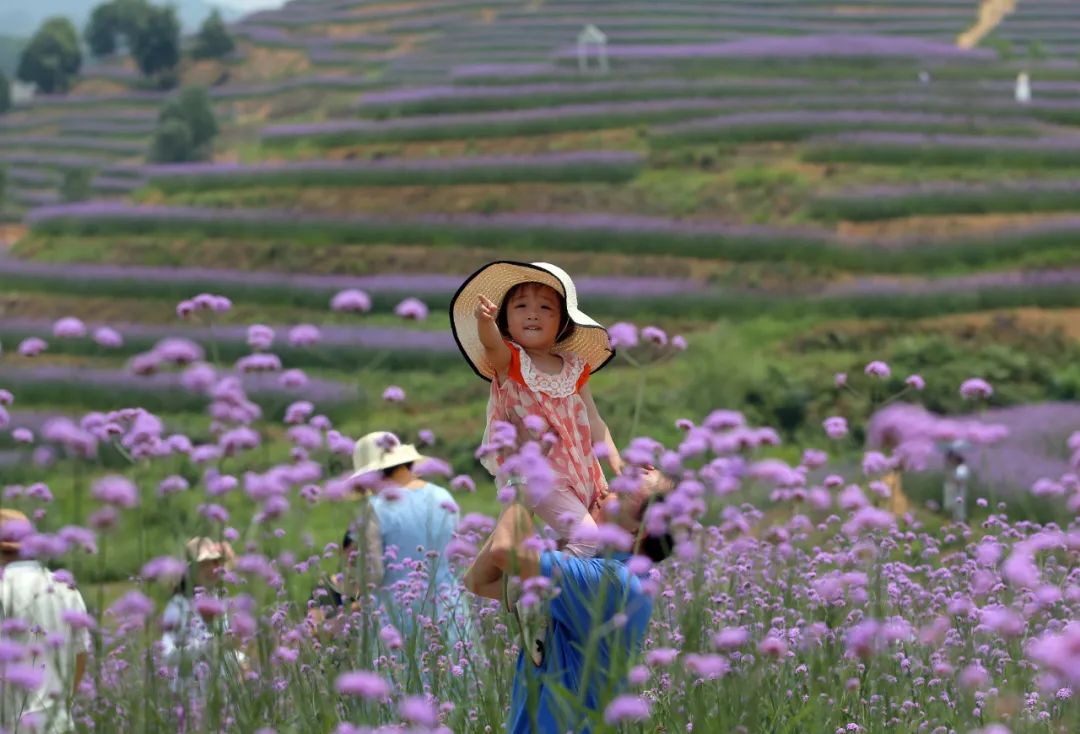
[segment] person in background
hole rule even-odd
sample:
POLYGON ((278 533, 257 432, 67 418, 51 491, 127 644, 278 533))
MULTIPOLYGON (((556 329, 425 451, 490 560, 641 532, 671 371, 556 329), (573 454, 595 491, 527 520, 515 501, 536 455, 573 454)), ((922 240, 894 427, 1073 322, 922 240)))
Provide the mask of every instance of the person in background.
MULTIPOLYGON (((200 605, 199 599, 205 596, 217 596, 220 591, 220 583, 223 572, 232 566, 236 555, 227 540, 219 542, 207 537, 193 537, 186 543, 187 571, 175 588, 172 596, 167 604, 161 621, 164 632, 161 641, 162 653, 167 663, 177 669, 176 686, 190 674, 189 666, 212 659, 217 630, 228 629, 228 618, 225 614, 218 618, 215 613, 217 605, 200 605)), ((223 658, 227 669, 234 665, 243 667, 244 653, 230 650, 223 658)))
POLYGON ((53 734, 71 731, 75 728, 70 713, 70 702, 84 675, 90 643, 87 610, 81 592, 58 577, 37 560, 21 556, 21 540, 35 531, 25 514, 4 507, 0 511, 0 620, 5 624, 0 643, 4 643, 7 669, 17 666, 26 667, 25 681, 41 680, 37 686, 19 686, 6 682, 0 688, 1 703, 0 731, 33 730, 53 734))
POLYGON ((970 477, 970 470, 962 453, 962 445, 957 443, 950 446, 945 455, 945 477, 943 497, 943 509, 951 514, 954 522, 964 522, 966 518, 967 490, 970 477))
POLYGON ((452 572, 445 551, 457 528, 460 512, 449 490, 420 478, 412 469, 424 459, 412 445, 402 443, 390 432, 372 432, 358 439, 354 451, 354 477, 371 476, 382 488, 368 499, 352 530, 357 535, 350 542, 363 549, 365 558, 355 564, 357 574, 367 571, 368 584, 376 587, 390 622, 405 636, 412 632, 419 617, 426 617, 446 633, 448 644, 462 638, 468 626, 460 585, 452 572))
POLYGON ((358 551, 357 532, 351 528, 345 533, 339 549, 340 569, 337 573, 323 575, 311 595, 308 607, 308 621, 318 631, 324 630, 334 636, 341 628, 336 624, 329 628, 322 627, 328 619, 339 618, 342 612, 357 611, 361 608, 364 582, 375 588, 381 587, 383 576, 382 545, 377 524, 374 519, 372 514, 367 520, 367 528, 364 534, 367 545, 367 552, 362 554, 358 551), (360 571, 358 563, 362 556, 367 565, 366 576, 360 571))

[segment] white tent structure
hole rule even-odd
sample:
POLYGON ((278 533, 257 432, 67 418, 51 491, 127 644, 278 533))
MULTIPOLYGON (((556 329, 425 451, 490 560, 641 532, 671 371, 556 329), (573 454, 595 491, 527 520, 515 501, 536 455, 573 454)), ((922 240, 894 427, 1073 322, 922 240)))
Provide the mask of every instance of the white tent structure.
POLYGON ((1026 104, 1030 102, 1032 94, 1031 91, 1030 78, 1028 72, 1020 72, 1017 77, 1015 88, 1015 99, 1018 104, 1026 104))
POLYGON ((577 52, 579 71, 586 72, 589 68, 589 58, 590 50, 594 51, 596 56, 599 70, 603 73, 607 73, 608 69, 607 46, 607 36, 595 24, 588 24, 580 32, 577 39, 577 52))

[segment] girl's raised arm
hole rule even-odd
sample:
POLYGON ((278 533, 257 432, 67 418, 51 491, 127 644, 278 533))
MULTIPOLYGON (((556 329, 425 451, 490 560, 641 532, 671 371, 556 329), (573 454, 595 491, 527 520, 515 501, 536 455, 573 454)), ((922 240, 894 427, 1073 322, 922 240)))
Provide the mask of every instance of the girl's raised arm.
POLYGON ((496 379, 500 379, 506 375, 511 361, 511 351, 504 341, 496 323, 499 307, 489 299, 481 295, 474 310, 480 340, 485 350, 485 358, 494 369, 496 373, 496 379))
POLYGON ((615 476, 621 474, 623 466, 622 459, 606 424, 601 417, 594 402, 589 385, 585 383, 580 390, 580 395, 585 403, 589 420, 592 445, 601 444, 607 447, 608 463, 615 476))

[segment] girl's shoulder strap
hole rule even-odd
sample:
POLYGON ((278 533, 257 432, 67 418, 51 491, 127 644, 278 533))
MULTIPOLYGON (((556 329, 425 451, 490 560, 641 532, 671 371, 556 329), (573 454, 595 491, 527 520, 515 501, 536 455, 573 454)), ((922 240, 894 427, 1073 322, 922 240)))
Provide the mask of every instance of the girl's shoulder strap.
POLYGON ((508 378, 522 386, 526 386, 522 370, 522 360, 529 360, 528 356, 521 347, 511 340, 504 340, 505 344, 509 347, 511 356, 510 363, 508 369, 508 378))
POLYGON ((575 392, 580 393, 582 389, 587 383, 591 374, 590 364, 583 359, 577 358, 582 362, 581 370, 576 382, 575 392))

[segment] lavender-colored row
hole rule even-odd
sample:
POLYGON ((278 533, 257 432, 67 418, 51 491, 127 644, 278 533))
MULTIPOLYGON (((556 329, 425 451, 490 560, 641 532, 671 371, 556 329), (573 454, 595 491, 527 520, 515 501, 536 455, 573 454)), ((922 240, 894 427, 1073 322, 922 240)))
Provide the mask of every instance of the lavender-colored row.
POLYGON ((25 135, 6 138, 4 142, 6 146, 18 149, 63 150, 85 150, 123 155, 138 155, 144 153, 146 147, 144 142, 131 142, 91 136, 63 135, 54 136, 36 135, 25 135))
MULTIPOLYGON (((120 391, 157 392, 187 392, 182 383, 181 372, 166 372, 149 375, 135 375, 126 371, 47 364, 39 364, 31 367, 0 366, 0 379, 6 384, 15 387, 26 385, 46 385, 52 383, 66 383, 120 391)), ((243 374, 241 378, 247 393, 253 397, 267 396, 293 399, 304 397, 319 405, 356 399, 358 393, 354 387, 340 383, 318 378, 309 378, 305 387, 293 389, 284 388, 278 384, 278 376, 271 374, 243 374)))
POLYGON ((33 229, 42 231, 99 234, 127 232, 145 233, 150 227, 161 232, 192 231, 214 236, 290 238, 293 242, 402 242, 437 245, 465 243, 475 246, 497 247, 506 252, 516 249, 589 250, 674 255, 757 261, 781 258, 864 271, 920 272, 946 263, 975 265, 1014 254, 1021 244, 1026 252, 1058 248, 1075 240, 1080 229, 1080 216, 1012 229, 933 240, 912 238, 854 241, 817 228, 781 228, 615 214, 576 215, 572 214, 419 215, 405 219, 368 215, 324 216, 285 211, 249 209, 224 210, 189 207, 133 206, 116 202, 87 202, 32 210, 26 218, 33 229))
POLYGON ((661 139, 674 140, 723 139, 745 135, 758 139, 785 137, 805 137, 822 130, 850 129, 863 130, 871 129, 930 130, 965 132, 974 129, 990 129, 1004 127, 1005 119, 910 112, 849 109, 833 110, 812 110, 768 111, 726 115, 656 127, 654 132, 661 139))
MULTIPOLYGON (((0 256, 0 277, 27 282, 33 279, 46 280, 55 284, 66 284, 69 292, 94 281, 121 291, 127 284, 136 283, 156 290, 182 282, 190 293, 208 291, 232 294, 239 288, 248 289, 259 287, 269 291, 300 290, 314 292, 317 298, 328 303, 331 295, 342 290, 359 289, 375 296, 386 295, 396 299, 409 295, 446 298, 454 293, 468 273, 464 271, 458 274, 386 274, 358 276, 281 273, 256 270, 229 270, 189 267, 180 268, 86 264, 54 264, 0 256)), ((627 298, 665 296, 700 291, 705 287, 700 281, 677 278, 614 276, 584 276, 574 279, 583 297, 627 298)))
MULTIPOLYGON (((954 45, 918 39, 871 35, 852 35, 766 36, 718 44, 694 45, 609 47, 607 52, 610 59, 647 60, 676 60, 790 58, 890 58, 949 59, 977 61, 986 61, 995 58, 994 52, 985 49, 963 50, 954 45)), ((577 60, 577 49, 572 47, 557 52, 554 57, 564 61, 577 60)))
POLYGON ((249 165, 237 164, 183 164, 148 166, 142 170, 151 182, 165 189, 204 189, 218 187, 289 185, 397 185, 510 182, 519 180, 532 181, 621 181, 636 175, 643 162, 639 154, 623 151, 583 151, 529 155, 363 161, 320 160, 249 165))
MULTIPOLYGON (((429 352, 447 352, 457 349, 450 332, 418 330, 392 327, 324 325, 320 327, 321 336, 320 343, 327 346, 344 346, 362 349, 404 349, 429 352)), ((159 340, 171 337, 179 337, 203 344, 213 341, 246 342, 248 327, 243 325, 219 325, 212 328, 188 326, 162 326, 138 323, 114 324, 107 324, 120 333, 126 340, 159 340)), ((0 319, 0 333, 49 334, 52 328, 52 321, 31 319, 0 319)), ((286 333, 290 326, 270 326, 277 332, 286 333)), ((87 324, 86 328, 91 331, 106 324, 87 324)))
POLYGON ((606 127, 722 110, 727 105, 712 99, 683 99, 640 101, 621 103, 569 105, 558 107, 479 114, 467 113, 395 119, 384 121, 343 121, 269 126, 262 131, 263 140, 268 142, 315 141, 330 144, 347 141, 394 139, 437 139, 467 135, 495 135, 509 133, 525 134, 564 129, 579 129, 584 125, 600 125, 606 127))

